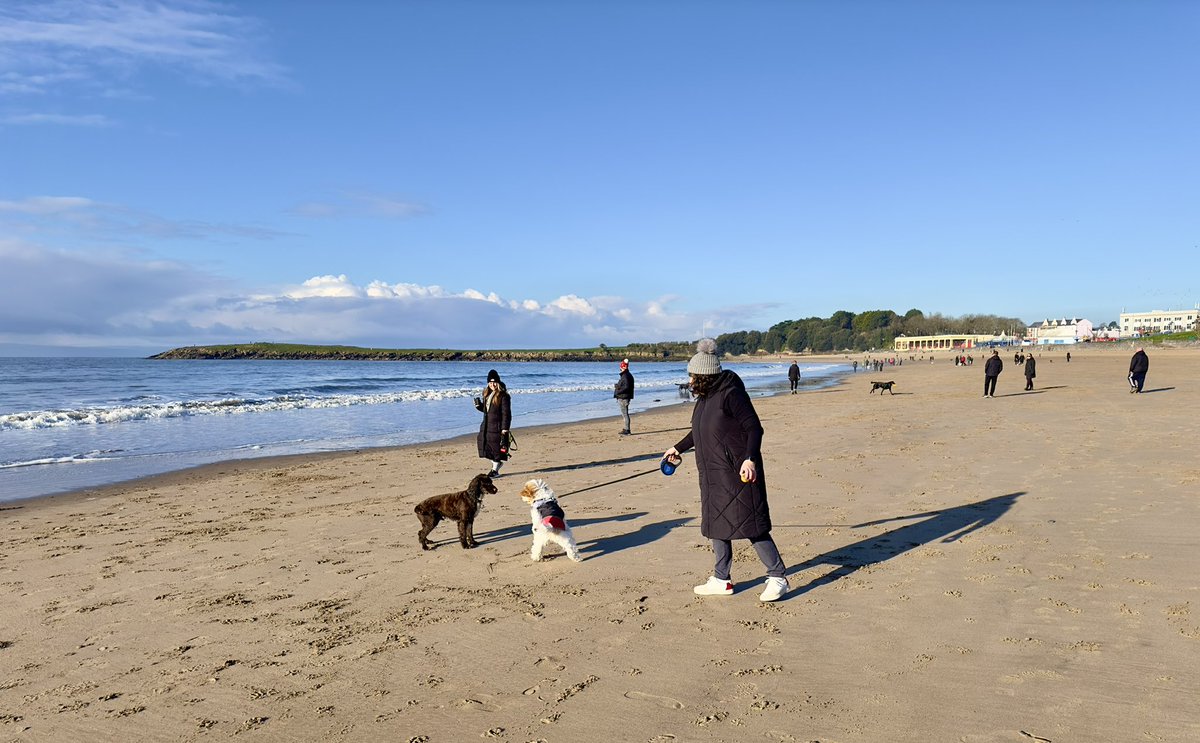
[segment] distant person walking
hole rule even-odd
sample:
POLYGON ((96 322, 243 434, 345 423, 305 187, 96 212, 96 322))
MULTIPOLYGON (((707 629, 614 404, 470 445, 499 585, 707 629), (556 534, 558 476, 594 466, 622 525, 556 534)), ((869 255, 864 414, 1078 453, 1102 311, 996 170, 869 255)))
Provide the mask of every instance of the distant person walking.
POLYGON ((790 385, 791 394, 797 394, 798 385, 801 375, 800 370, 797 363, 794 360, 788 370, 788 377, 790 385))
POLYGON ((994 394, 998 377, 1001 372, 1003 367, 1003 363, 997 350, 993 350, 991 355, 985 364, 984 395, 985 398, 994 398, 994 394))
POLYGON ((858 365, 858 361, 854 359, 853 364, 853 372, 856 373, 857 371, 858 365))
POLYGON ((1032 354, 1026 358, 1024 364, 1024 373, 1026 381, 1025 391, 1033 390, 1033 380, 1036 375, 1036 360, 1032 354))
POLYGON ((623 359, 619 365, 619 378, 615 385, 614 397, 618 402, 623 421, 623 428, 620 432, 621 435, 631 435, 631 423, 629 411, 629 405, 634 396, 635 381, 633 376, 629 371, 629 359, 623 359))
POLYGON ((1129 379, 1131 387, 1130 393, 1140 393, 1142 392, 1149 365, 1148 357, 1142 347, 1138 347, 1131 358, 1129 369, 1129 379))
POLYGON ((487 384, 481 396, 474 397, 475 407, 484 413, 477 439, 479 457, 490 461, 491 465, 490 477, 496 478, 503 464, 509 457, 508 450, 510 442, 509 430, 511 423, 511 413, 510 396, 497 371, 493 369, 487 373, 487 384))
POLYGON ((717 357, 715 340, 704 338, 697 345, 698 352, 690 359, 687 368, 696 399, 689 432, 674 446, 664 452, 664 458, 678 464, 680 453, 695 448, 695 461, 699 478, 701 509, 700 533, 711 540, 715 558, 712 576, 704 583, 694 587, 694 593, 701 595, 728 595, 734 592, 731 574, 733 555, 731 539, 748 539, 767 571, 767 579, 759 601, 776 601, 789 590, 784 563, 770 533, 771 525, 761 448, 763 428, 742 380, 735 372, 722 369, 717 357))
POLYGON ((1070 364, 1071 358, 1071 352, 1067 350, 1066 355, 1066 362, 1070 364))

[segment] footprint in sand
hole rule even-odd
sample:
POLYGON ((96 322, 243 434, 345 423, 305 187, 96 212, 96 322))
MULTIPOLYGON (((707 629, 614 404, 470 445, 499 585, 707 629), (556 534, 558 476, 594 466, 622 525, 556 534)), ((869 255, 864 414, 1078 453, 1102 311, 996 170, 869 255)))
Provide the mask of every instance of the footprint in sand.
POLYGON ((664 708, 671 709, 683 709, 685 705, 681 702, 672 698, 641 692, 634 691, 624 693, 624 697, 630 699, 650 702, 664 708))
POLYGON ((470 709, 488 712, 496 712, 500 710, 501 706, 483 700, 475 699, 462 699, 454 704, 458 709, 470 709))

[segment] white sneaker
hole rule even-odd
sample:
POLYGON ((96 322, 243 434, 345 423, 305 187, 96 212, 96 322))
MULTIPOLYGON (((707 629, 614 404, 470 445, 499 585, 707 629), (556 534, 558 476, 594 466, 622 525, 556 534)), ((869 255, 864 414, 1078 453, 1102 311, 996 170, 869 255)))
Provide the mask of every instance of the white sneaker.
POLYGON ((733 584, 728 580, 724 580, 713 577, 709 577, 706 583, 694 587, 694 593, 698 595, 731 595, 734 591, 733 584))
POLYGON ((767 577, 764 591, 759 595, 759 600, 765 602, 775 601, 781 598, 789 589, 789 585, 786 578, 778 577, 767 577))

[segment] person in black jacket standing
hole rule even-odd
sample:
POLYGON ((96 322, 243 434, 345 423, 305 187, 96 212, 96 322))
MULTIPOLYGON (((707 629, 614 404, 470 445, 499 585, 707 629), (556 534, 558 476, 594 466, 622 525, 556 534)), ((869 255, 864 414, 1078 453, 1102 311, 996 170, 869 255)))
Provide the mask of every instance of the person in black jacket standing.
POLYGON ((1129 379, 1131 387, 1130 393, 1140 393, 1142 392, 1149 365, 1148 357, 1142 347, 1138 347, 1131 358, 1129 369, 1129 379))
POLYGON ((1036 376, 1036 361, 1032 353, 1024 360, 1024 375, 1026 379, 1026 384, 1025 391, 1033 390, 1033 380, 1036 376))
POLYGON ((511 422, 510 396, 497 371, 493 369, 487 373, 487 385, 480 397, 474 397, 475 407, 484 413, 477 439, 479 457, 490 461, 492 466, 489 476, 494 478, 498 476, 504 461, 508 459, 509 433, 511 422))
POLYGON ((689 433, 663 456, 677 465, 680 453, 695 448, 701 500, 701 534, 711 540, 715 556, 713 575, 703 584, 694 587, 694 593, 701 595, 729 595, 735 591, 731 578, 732 539, 748 539, 767 570, 766 585, 759 597, 761 601, 776 601, 788 591, 784 563, 770 534, 771 524, 761 449, 763 429, 743 382, 734 372, 721 369, 714 340, 706 338, 698 342, 698 352, 690 359, 687 368, 696 400, 689 433))
POLYGON ((985 364, 984 398, 993 398, 998 377, 1001 372, 1003 367, 1003 363, 997 350, 993 350, 991 355, 985 364))
POLYGON ((634 396, 635 381, 633 376, 628 369, 630 360, 624 359, 619 364, 620 373, 619 378, 615 386, 614 397, 618 402, 623 420, 623 428, 620 432, 621 436, 631 434, 631 424, 629 410, 630 403, 634 396))
POLYGON ((788 376, 790 384, 790 389, 792 394, 797 394, 798 385, 801 375, 801 373, 797 363, 794 360, 788 370, 788 376))

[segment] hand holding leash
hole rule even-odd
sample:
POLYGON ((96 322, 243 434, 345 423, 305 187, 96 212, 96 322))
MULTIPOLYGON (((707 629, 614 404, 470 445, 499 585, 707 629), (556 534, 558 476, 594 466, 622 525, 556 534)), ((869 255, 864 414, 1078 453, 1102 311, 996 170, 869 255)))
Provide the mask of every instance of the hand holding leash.
POLYGON ((660 464, 660 470, 664 475, 671 476, 682 461, 682 459, 675 448, 671 446, 664 454, 660 464))

